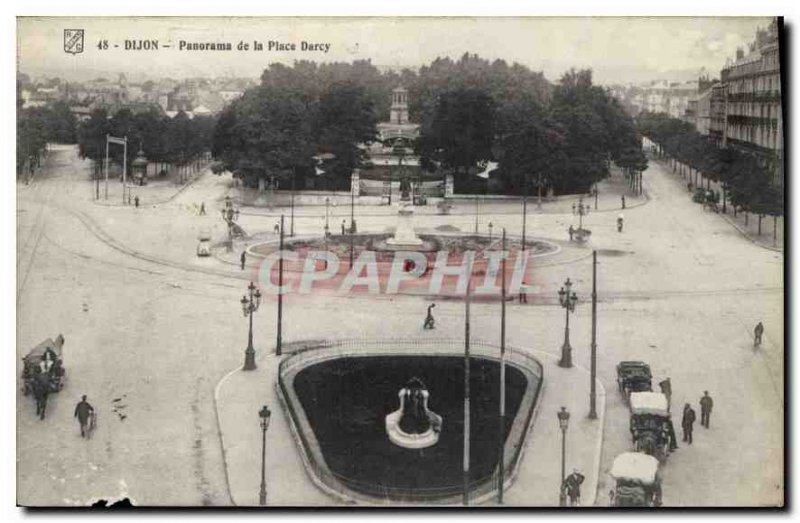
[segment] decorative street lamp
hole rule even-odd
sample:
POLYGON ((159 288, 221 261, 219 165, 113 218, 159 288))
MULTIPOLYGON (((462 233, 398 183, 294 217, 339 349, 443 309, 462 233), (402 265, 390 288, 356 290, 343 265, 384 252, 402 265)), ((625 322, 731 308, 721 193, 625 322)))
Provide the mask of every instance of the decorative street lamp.
MULTIPOLYGON (((330 236, 329 219, 331 202, 329 197, 326 197, 325 202, 326 207, 325 220, 325 224, 324 231, 326 240, 330 236)), ((335 202, 333 202, 333 206, 336 206, 335 202)))
POLYGON ((253 345, 253 313, 259 308, 261 295, 260 290, 257 289, 253 282, 248 285, 249 297, 243 296, 240 302, 241 303, 244 316, 249 316, 249 322, 248 345, 245 352, 245 361, 243 370, 253 370, 256 368, 255 359, 255 351, 253 345))
POLYGON ((260 421, 262 432, 262 457, 261 478, 261 482, 259 496, 259 505, 263 506, 266 505, 266 499, 267 493, 265 475, 265 453, 266 447, 265 443, 266 439, 266 432, 269 426, 271 414, 271 412, 265 404, 259 412, 260 421))
POLYGON ((228 249, 230 252, 233 248, 233 228, 239 217, 239 210, 234 208, 230 196, 226 196, 225 201, 225 207, 221 211, 222 216, 227 225, 229 238, 228 245, 228 249))
POLYGON ((589 215, 590 206, 583 203, 583 197, 580 197, 577 206, 574 202, 572 205, 572 209, 573 215, 579 215, 579 230, 582 230, 582 222, 583 216, 589 215))
POLYGON ((559 426, 562 434, 561 470, 561 479, 559 493, 559 506, 564 507, 566 506, 566 494, 564 482, 565 482, 565 454, 566 448, 565 441, 565 437, 568 426, 570 414, 563 405, 557 414, 559 426))
POLYGON ((576 294, 571 291, 572 283, 568 277, 564 284, 558 291, 559 303, 566 311, 565 337, 562 347, 562 354, 558 366, 565 368, 572 368, 571 348, 569 340, 569 316, 570 312, 574 312, 576 303, 578 299, 576 294))

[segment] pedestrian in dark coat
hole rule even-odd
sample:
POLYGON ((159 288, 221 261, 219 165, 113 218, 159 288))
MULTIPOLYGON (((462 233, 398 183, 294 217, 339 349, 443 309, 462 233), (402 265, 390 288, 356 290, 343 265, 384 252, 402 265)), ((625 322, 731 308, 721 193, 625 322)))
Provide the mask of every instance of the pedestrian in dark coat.
POLYGON ((624 209, 626 208, 626 204, 625 197, 623 194, 621 197, 621 208, 624 209))
POLYGON ((691 445, 692 443, 692 436, 693 424, 696 419, 696 415, 695 411, 691 408, 690 404, 686 403, 684 409, 682 419, 683 441, 691 445))
POLYGON ((139 206, 139 199, 138 195, 134 197, 134 203, 136 208, 140 207, 139 206))
POLYGON ((341 224, 341 233, 343 237, 346 233, 346 220, 343 220, 341 224))
POLYGON ((754 330, 754 344, 757 348, 761 343, 764 330, 763 324, 760 321, 756 326, 754 330))
POLYGON ((86 437, 87 428, 90 417, 94 410, 92 406, 86 401, 87 396, 83 394, 81 402, 76 405, 74 417, 77 417, 80 424, 81 438, 86 437))
POLYGON ((424 322, 423 329, 426 330, 430 330, 434 329, 434 318, 432 314, 432 310, 435 306, 435 304, 430 304, 427 309, 427 315, 424 322))
POLYGON ((572 473, 564 481, 564 487, 571 506, 580 506, 580 485, 584 482, 585 478, 577 469, 574 469, 572 473))
POLYGON ((701 409, 701 423, 704 427, 709 428, 710 416, 713 406, 713 399, 709 395, 708 391, 704 391, 704 394, 699 401, 701 409))
POLYGON ((245 269, 246 257, 246 251, 242 251, 240 259, 241 265, 241 270, 243 270, 245 269))

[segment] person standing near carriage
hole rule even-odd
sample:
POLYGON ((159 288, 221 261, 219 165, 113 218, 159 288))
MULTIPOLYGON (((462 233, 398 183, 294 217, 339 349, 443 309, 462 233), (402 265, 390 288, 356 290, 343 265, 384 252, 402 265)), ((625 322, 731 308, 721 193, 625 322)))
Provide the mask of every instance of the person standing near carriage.
POLYGON ((88 396, 83 395, 81 401, 76 405, 74 417, 77 417, 80 424, 81 437, 83 438, 87 436, 87 431, 88 423, 92 414, 94 413, 94 408, 86 401, 88 396))
POLYGON ((695 411, 691 408, 690 404, 686 403, 684 407, 682 419, 683 441, 691 445, 693 440, 692 435, 693 428, 693 424, 696 419, 696 415, 695 411))

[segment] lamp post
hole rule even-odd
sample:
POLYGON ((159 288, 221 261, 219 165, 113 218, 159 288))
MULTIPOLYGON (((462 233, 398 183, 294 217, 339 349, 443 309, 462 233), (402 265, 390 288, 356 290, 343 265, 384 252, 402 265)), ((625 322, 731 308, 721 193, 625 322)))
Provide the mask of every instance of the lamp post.
POLYGON ((582 228, 582 222, 583 216, 589 215, 589 205, 583 203, 583 197, 580 197, 577 206, 573 202, 572 209, 573 215, 579 215, 579 230, 583 229, 582 228))
POLYGON ((296 169, 293 168, 292 173, 292 181, 290 201, 291 210, 290 211, 291 215, 290 230, 290 236, 294 238, 294 206, 296 169))
POLYGON ((350 268, 352 269, 354 261, 354 236, 355 232, 354 209, 354 201, 355 193, 351 188, 351 210, 350 233, 350 247, 349 258, 350 268))
POLYGON ((234 208, 230 196, 226 196, 225 201, 225 207, 221 211, 222 216, 228 227, 228 237, 229 235, 228 248, 229 251, 233 250, 233 227, 239 216, 239 210, 234 208))
POLYGON ((241 303, 244 316, 249 316, 248 345, 245 352, 245 361, 243 370, 253 370, 256 368, 255 359, 255 351, 253 345, 253 314, 258 308, 260 303, 261 294, 252 281, 248 286, 249 296, 243 296, 240 302, 241 303))
POLYGON ((266 500, 267 492, 266 487, 265 470, 266 432, 269 426, 271 414, 271 412, 265 404, 259 412, 259 415, 262 432, 262 457, 261 478, 261 482, 259 496, 259 505, 263 506, 266 505, 266 500))
POLYGON ((280 224, 280 231, 279 248, 280 256, 278 261, 279 265, 279 285, 277 309, 277 331, 276 354, 279 357, 282 353, 282 327, 283 305, 283 259, 284 237, 284 215, 281 215, 280 224))
POLYGON ((591 356, 590 379, 590 406, 589 419, 597 419, 596 402, 596 381, 597 345, 596 341, 597 327, 597 289, 596 285, 597 275, 597 251, 593 249, 592 288, 592 318, 591 341, 591 356))
POLYGON ((566 493, 564 488, 565 474, 565 454, 566 448, 565 441, 565 437, 568 425, 570 414, 563 405, 557 414, 559 426, 562 434, 561 465, 561 479, 559 491, 559 506, 564 507, 566 506, 566 493))
POLYGON ((558 366, 565 368, 572 368, 571 348, 569 340, 569 316, 570 312, 574 312, 575 306, 577 302, 577 295, 571 291, 572 283, 568 277, 564 284, 558 292, 559 304, 565 309, 566 313, 565 335, 564 342, 562 346, 562 354, 558 366))
POLYGON ((330 234, 329 223, 329 216, 330 198, 326 196, 325 203, 326 207, 325 216, 325 224, 324 233, 326 240, 330 234))
POLYGON ((526 242, 526 231, 527 209, 528 183, 528 179, 525 175, 523 182, 523 196, 522 219, 522 233, 521 250, 524 252, 526 248, 525 244, 526 242))

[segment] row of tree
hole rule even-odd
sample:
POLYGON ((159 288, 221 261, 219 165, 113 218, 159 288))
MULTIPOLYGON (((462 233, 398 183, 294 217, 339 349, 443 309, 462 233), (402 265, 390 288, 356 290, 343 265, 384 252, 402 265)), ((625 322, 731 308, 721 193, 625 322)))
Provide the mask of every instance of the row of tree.
POLYGON ((438 59, 416 71, 381 72, 368 61, 325 64, 303 61, 290 67, 275 63, 263 72, 260 85, 223 110, 214 133, 213 153, 224 168, 254 187, 260 179, 304 187, 303 178, 314 174, 320 157, 327 158, 321 167, 326 174, 346 184, 353 169, 363 165, 366 150, 361 146, 376 140, 376 123, 388 120, 392 90, 400 84, 408 89, 411 120, 420 124, 421 137, 414 146, 425 170, 450 172, 456 176, 456 185, 469 185, 476 180, 474 175, 487 161, 497 161, 500 167, 491 181, 495 191, 518 194, 535 184, 553 188, 556 193, 582 192, 608 175, 612 160, 627 170, 640 172, 647 167, 632 120, 605 90, 592 84, 591 71, 569 71, 555 87, 540 74, 516 63, 510 66, 500 59, 492 62, 466 53, 460 60, 438 59))
POLYGON ((62 102, 57 102, 48 106, 23 108, 21 99, 17 108, 17 176, 28 176, 39 166, 46 151, 47 143, 75 143, 76 137, 76 119, 69 109, 68 105, 62 102))
POLYGON ((722 189, 723 212, 727 212, 727 203, 734 205, 734 212, 740 211, 757 214, 760 218, 767 215, 782 216, 784 212, 783 202, 784 198, 782 186, 775 183, 775 173, 778 168, 779 159, 761 156, 729 147, 721 147, 707 137, 698 133, 693 125, 662 113, 650 113, 646 112, 639 115, 636 120, 639 132, 658 145, 660 154, 685 166, 690 170, 698 172, 707 180, 719 183, 722 189))
MULTIPOLYGON (((168 171, 172 165, 184 170, 199 160, 212 146, 213 133, 216 123, 215 118, 204 116, 197 116, 190 118, 183 110, 171 119, 155 107, 148 110, 135 113, 126 108, 120 109, 110 116, 106 109, 100 108, 93 111, 89 119, 78 125, 77 133, 80 156, 94 160, 96 175, 101 172, 106 153, 106 135, 128 139, 127 156, 128 166, 136 156, 140 148, 150 163, 155 163, 157 172, 168 171)), ((123 162, 123 147, 112 145, 108 151, 110 160, 119 165, 123 162)))
POLYGON ((640 172, 646 169, 647 161, 640 144, 633 121, 614 98, 603 89, 593 85, 591 70, 566 72, 548 96, 534 88, 522 91, 512 90, 499 100, 484 90, 468 87, 445 91, 439 95, 431 123, 423 121, 418 148, 424 167, 439 166, 467 177, 471 167, 492 160, 498 161, 499 169, 494 177, 494 189, 507 194, 520 194, 533 186, 553 189, 556 194, 587 192, 591 186, 608 176, 611 161, 629 172, 640 172))

